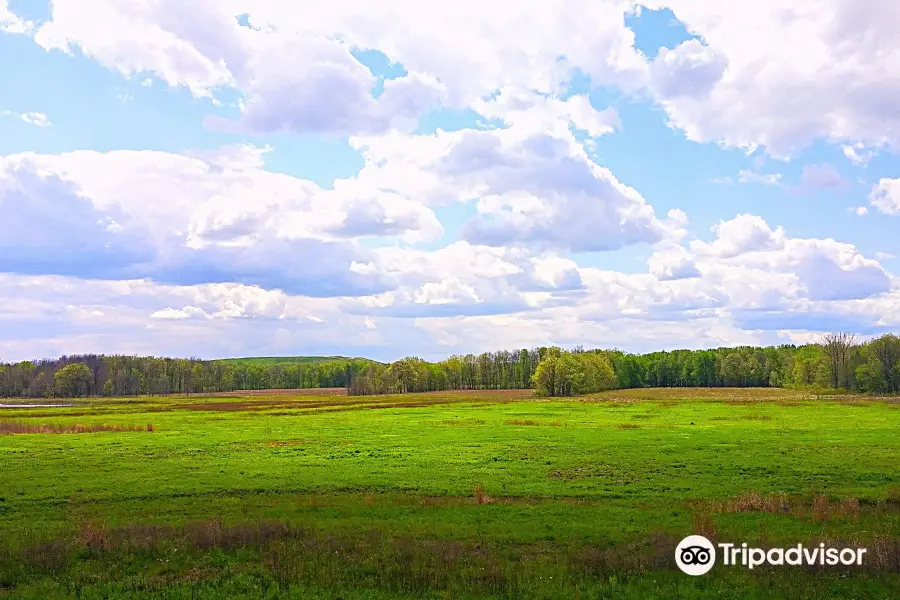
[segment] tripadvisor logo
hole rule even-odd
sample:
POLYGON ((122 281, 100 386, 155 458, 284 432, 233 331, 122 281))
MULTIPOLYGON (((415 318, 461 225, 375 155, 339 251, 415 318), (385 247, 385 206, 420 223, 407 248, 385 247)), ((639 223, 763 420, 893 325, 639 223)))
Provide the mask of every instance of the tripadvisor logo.
POLYGON ((839 565, 862 565, 866 548, 826 548, 824 542, 810 548, 801 544, 788 548, 775 548, 767 549, 748 547, 747 542, 740 545, 729 543, 719 543, 715 545, 704 536, 692 535, 683 539, 675 549, 675 562, 684 573, 694 576, 703 575, 712 569, 716 562, 718 548, 722 564, 728 566, 743 566, 750 569, 763 565, 791 565, 795 566, 806 565, 834 566, 839 565))
POLYGON ((685 538, 678 544, 675 554, 676 563, 681 570, 687 574, 696 576, 707 573, 714 566, 716 559, 716 553, 715 548, 711 542, 703 536, 696 535, 692 535, 685 538))

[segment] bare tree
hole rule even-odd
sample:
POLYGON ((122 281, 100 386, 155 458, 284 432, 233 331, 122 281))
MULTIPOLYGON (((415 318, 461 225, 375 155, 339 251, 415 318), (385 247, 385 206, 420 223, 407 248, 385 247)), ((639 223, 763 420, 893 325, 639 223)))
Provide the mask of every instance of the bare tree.
POLYGON ((829 360, 831 371, 831 379, 832 387, 836 388, 840 387, 849 388, 847 363, 849 362, 851 351, 855 344, 855 336, 850 334, 841 332, 826 334, 822 340, 822 345, 829 360))

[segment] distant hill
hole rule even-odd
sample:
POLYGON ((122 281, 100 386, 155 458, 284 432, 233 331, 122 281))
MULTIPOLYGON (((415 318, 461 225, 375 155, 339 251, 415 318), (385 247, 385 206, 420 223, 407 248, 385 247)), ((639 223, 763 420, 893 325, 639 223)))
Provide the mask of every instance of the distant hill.
POLYGON ((364 361, 376 363, 378 361, 373 361, 369 359, 358 357, 330 356, 288 356, 286 357, 250 357, 221 359, 216 362, 223 362, 235 364, 260 365, 270 366, 276 365, 322 363, 323 362, 354 360, 364 361))

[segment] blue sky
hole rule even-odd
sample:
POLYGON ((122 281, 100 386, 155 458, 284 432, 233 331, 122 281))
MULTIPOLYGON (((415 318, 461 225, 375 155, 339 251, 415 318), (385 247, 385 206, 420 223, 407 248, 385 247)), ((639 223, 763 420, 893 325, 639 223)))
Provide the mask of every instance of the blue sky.
POLYGON ((618 347, 636 351, 743 344, 804 343, 831 329, 869 335, 900 326, 898 141, 900 117, 892 100, 900 90, 895 31, 895 10, 852 19, 843 0, 797 1, 796 18, 788 20, 775 0, 729 10, 688 0, 570 2, 563 11, 541 3, 469 2, 427 7, 405 0, 311 8, 280 1, 190 4, 0 0, 0 220, 9 226, 0 244, 0 361, 83 352, 125 352, 203 356, 341 353, 390 359, 412 354, 434 359, 460 352, 552 344, 618 347))

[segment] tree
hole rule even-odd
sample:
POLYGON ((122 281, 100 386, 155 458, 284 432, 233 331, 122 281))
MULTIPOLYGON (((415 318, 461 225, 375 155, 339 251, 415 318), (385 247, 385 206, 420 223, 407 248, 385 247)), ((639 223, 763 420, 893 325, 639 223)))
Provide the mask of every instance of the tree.
POLYGON ((743 385, 747 378, 745 363, 739 352, 733 352, 726 355, 721 363, 719 376, 725 385, 730 387, 743 385))
POLYGON ((583 374, 582 385, 579 393, 591 393, 611 389, 615 387, 616 383, 616 377, 612 365, 607 357, 597 353, 591 352, 577 355, 583 374))
POLYGON ((842 387, 848 389, 851 387, 849 380, 849 371, 848 367, 851 351, 855 344, 855 336, 843 332, 826 334, 823 338, 822 345, 827 357, 831 372, 831 383, 833 388, 837 388, 842 387))
POLYGON ((54 388, 57 395, 70 397, 88 396, 93 379, 93 374, 89 367, 82 362, 68 364, 57 371, 54 375, 54 388))
POLYGON ((887 381, 881 368, 881 365, 876 357, 872 356, 869 361, 858 367, 855 372, 856 379, 859 389, 864 392, 871 393, 884 393, 887 389, 887 381))
POLYGON ((534 374, 532 377, 532 381, 537 393, 544 396, 556 396, 560 386, 559 382, 563 369, 561 362, 559 348, 548 349, 538 364, 534 374), (549 350, 556 350, 556 352, 549 351, 549 350))
POLYGON ((900 377, 896 374, 900 373, 897 368, 900 364, 900 337, 892 334, 888 334, 869 342, 868 347, 877 360, 884 386, 884 391, 891 393, 900 392, 900 377))
POLYGON ((539 363, 533 377, 533 381, 538 394, 551 397, 590 393, 613 388, 616 384, 616 376, 609 359, 604 354, 584 351, 564 352, 555 347, 544 353, 544 357, 539 363))

